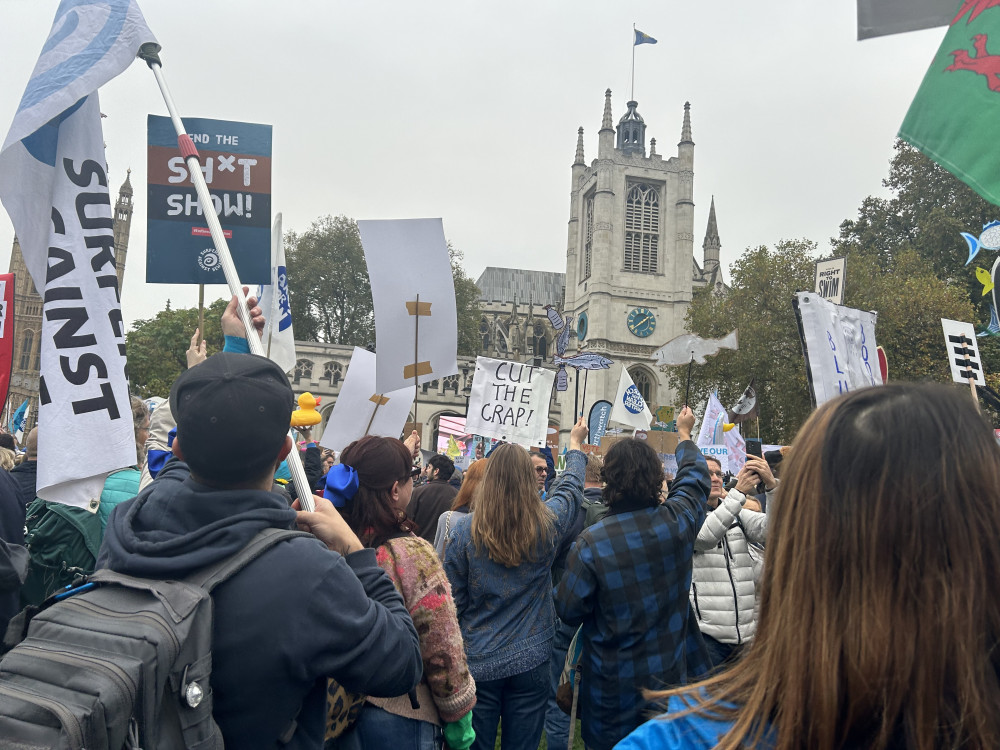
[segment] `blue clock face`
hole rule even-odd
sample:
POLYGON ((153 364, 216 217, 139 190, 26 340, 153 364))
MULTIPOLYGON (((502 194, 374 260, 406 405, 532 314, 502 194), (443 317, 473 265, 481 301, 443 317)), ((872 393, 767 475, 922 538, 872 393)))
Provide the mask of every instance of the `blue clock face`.
POLYGON ((648 337, 654 332, 656 324, 655 316, 647 307, 636 308, 629 312, 627 319, 627 325, 630 332, 636 336, 642 338, 648 337))
POLYGON ((586 338, 588 327, 588 318, 586 312, 582 312, 578 317, 577 328, 577 337, 580 342, 586 338))

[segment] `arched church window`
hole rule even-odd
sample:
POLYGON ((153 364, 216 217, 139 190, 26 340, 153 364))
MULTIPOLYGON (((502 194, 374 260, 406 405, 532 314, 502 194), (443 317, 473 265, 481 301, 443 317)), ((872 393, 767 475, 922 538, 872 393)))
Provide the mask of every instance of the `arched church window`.
POLYGON ((459 389, 459 376, 457 375, 445 377, 443 383, 443 388, 444 392, 451 390, 457 396, 459 389))
POLYGON ((294 373, 293 383, 297 384, 304 378, 309 381, 312 377, 313 363, 306 359, 301 359, 296 362, 294 373))
POLYGON ((324 366, 323 374, 320 380, 325 380, 333 386, 338 385, 343 376, 341 363, 335 362, 327 362, 324 366))
POLYGON ((25 331, 19 364, 19 369, 24 370, 31 370, 31 355, 34 342, 34 332, 30 329, 25 331))
POLYGON ((585 237, 583 259, 583 272, 582 279, 585 280, 589 278, 591 274, 594 224, 594 201, 593 194, 587 197, 585 204, 585 237))
POLYGON ((648 405, 655 402, 655 383, 651 374, 645 368, 637 368, 629 370, 629 374, 640 393, 648 405))
POLYGON ((658 190, 653 186, 643 183, 635 183, 628 189, 626 201, 624 263, 624 270, 632 272, 647 273, 658 273, 658 260, 659 220, 660 211, 658 190))

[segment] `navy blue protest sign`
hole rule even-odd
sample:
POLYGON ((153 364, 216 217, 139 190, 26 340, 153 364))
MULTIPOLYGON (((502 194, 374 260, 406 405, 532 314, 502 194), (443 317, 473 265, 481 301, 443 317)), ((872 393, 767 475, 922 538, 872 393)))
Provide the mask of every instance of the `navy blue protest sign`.
POLYGON ((601 400, 594 403, 590 411, 588 419, 588 426, 589 430, 588 443, 594 445, 600 445, 607 428, 613 406, 611 402, 605 400, 601 400))
MULTIPOLYGON (((184 126, 198 148, 202 170, 241 282, 248 284, 268 284, 270 279, 271 213, 271 157, 272 127, 267 125, 196 118, 183 118, 184 126)), ((178 148, 176 134, 169 117, 148 115, 148 185, 146 281, 150 283, 226 283, 204 214, 185 161, 178 148)))

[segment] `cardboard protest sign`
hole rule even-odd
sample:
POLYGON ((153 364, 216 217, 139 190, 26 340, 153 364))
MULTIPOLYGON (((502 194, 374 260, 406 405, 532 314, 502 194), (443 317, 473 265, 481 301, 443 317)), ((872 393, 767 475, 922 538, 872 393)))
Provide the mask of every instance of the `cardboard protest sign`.
POLYGON ((406 220, 361 220, 357 222, 362 242, 371 285, 375 316, 377 348, 380 353, 376 375, 376 387, 382 391, 389 391, 449 376, 457 372, 457 313, 452 271, 441 219, 410 219, 406 220))
POLYGON ((980 386, 985 386, 985 380, 980 358, 977 339, 973 325, 969 323, 945 319, 941 319, 947 348, 949 364, 954 382, 966 384, 971 380, 980 386))
MULTIPOLYGON (((251 284, 269 284, 271 275, 271 126, 200 118, 183 118, 184 125, 198 149, 203 173, 241 282, 251 284)), ((146 282, 151 283, 226 283, 195 188, 177 145, 177 137, 170 118, 148 115, 148 185, 146 282)))
POLYGON ((367 434, 399 438, 408 417, 413 398, 413 390, 408 388, 386 393, 374 392, 374 385, 377 355, 361 348, 355 347, 338 397, 320 442, 322 447, 340 452, 351 443, 367 434))
POLYGON ((793 301, 799 322, 807 365, 807 374, 817 407, 838 395, 863 387, 883 384, 876 351, 875 329, 877 314, 836 305, 811 292, 798 292, 793 301))
POLYGON ((548 413, 554 377, 554 372, 539 367, 497 359, 478 357, 469 403, 466 428, 471 433, 507 442, 538 447, 545 446, 549 422, 548 413))
POLYGON ((657 453, 666 454, 674 454, 678 443, 678 436, 676 432, 670 432, 649 430, 651 431, 637 431, 633 436, 631 433, 605 434, 601 441, 602 454, 606 454, 608 449, 617 442, 634 438, 647 442, 657 453))

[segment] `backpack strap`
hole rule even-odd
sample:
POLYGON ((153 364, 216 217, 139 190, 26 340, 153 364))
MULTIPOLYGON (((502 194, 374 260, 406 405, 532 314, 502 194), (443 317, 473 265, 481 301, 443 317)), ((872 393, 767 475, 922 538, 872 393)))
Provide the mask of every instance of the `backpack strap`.
POLYGON ((257 533, 242 549, 231 556, 197 571, 183 579, 188 583, 202 588, 211 593, 216 586, 224 582, 266 551, 280 542, 297 537, 315 538, 311 533, 288 529, 266 528, 257 533))

